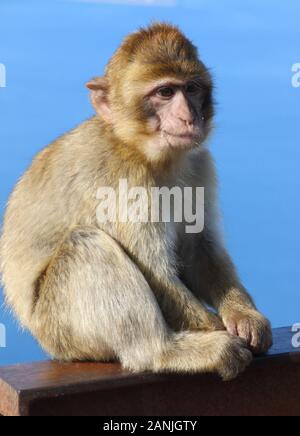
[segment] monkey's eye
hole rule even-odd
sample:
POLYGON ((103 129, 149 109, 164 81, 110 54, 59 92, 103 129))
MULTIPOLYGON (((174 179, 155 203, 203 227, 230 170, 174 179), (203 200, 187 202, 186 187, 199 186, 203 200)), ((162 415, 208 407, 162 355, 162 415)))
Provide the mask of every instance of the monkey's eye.
POLYGON ((171 99, 175 94, 175 89, 171 87, 162 87, 157 91, 157 95, 162 98, 165 99, 171 99))
POLYGON ((186 91, 186 93, 191 94, 197 94, 200 90, 199 86, 197 84, 193 83, 188 83, 190 84, 187 84, 185 89, 186 91))

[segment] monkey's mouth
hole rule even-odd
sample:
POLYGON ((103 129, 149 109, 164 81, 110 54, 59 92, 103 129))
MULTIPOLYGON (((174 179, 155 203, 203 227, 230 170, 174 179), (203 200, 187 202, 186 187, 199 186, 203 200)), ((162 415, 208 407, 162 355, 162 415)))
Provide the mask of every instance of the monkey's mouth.
POLYGON ((163 131, 163 136, 164 136, 168 146, 172 148, 190 148, 195 146, 201 142, 202 140, 202 135, 200 129, 192 132, 180 133, 172 133, 167 131, 163 131))
POLYGON ((164 134, 167 136, 174 138, 186 140, 193 140, 198 139, 201 135, 200 136, 200 131, 183 133, 179 134, 172 133, 167 131, 163 131, 163 135, 164 134))

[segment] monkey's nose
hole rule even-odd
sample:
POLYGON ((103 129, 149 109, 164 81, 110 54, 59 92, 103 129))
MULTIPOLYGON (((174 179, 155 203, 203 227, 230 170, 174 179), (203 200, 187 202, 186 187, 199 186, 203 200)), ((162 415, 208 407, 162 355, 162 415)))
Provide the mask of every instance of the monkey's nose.
POLYGON ((182 120, 182 121, 184 125, 187 130, 192 131, 194 127, 194 120, 192 119, 188 119, 190 120, 182 120))
POLYGON ((179 119, 185 126, 186 127, 190 129, 191 128, 193 128, 194 124, 194 119, 192 117, 187 119, 188 118, 179 117, 179 119))

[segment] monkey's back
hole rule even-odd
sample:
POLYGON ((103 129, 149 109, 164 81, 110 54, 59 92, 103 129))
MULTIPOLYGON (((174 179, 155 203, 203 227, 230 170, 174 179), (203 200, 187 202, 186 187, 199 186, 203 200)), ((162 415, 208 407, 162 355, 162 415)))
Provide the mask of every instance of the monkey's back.
POLYGON ((66 232, 77 225, 93 225, 96 218, 96 188, 98 172, 97 166, 101 166, 105 153, 101 151, 101 126, 97 119, 93 118, 60 138, 38 154, 29 168, 17 184, 11 196, 5 214, 0 249, 1 273, 7 302, 15 311, 23 323, 27 325, 30 319, 35 295, 36 281, 48 265, 51 258, 63 240, 66 232), (87 144, 84 138, 89 138, 87 144))

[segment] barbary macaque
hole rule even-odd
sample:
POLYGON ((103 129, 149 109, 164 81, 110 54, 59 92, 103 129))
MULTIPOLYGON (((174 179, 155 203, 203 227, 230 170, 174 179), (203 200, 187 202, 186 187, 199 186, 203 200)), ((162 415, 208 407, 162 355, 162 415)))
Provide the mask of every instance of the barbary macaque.
MULTIPOLYGON (((218 230, 217 190, 215 171, 211 156, 205 144, 212 127, 213 114, 213 85, 210 73, 199 58, 197 49, 177 28, 166 24, 156 23, 127 37, 108 64, 104 77, 96 77, 87 84, 96 115, 56 141, 41 152, 15 188, 7 208, 1 242, 1 268, 7 303, 11 306, 24 327, 29 329, 51 356, 62 361, 76 360, 119 361, 126 368, 133 371, 169 371, 182 373, 216 372, 225 380, 233 379, 251 363, 254 354, 265 353, 273 343, 270 323, 258 311, 241 283, 218 230), (129 188, 142 187, 149 191, 154 187, 203 187, 205 191, 205 225, 202 233, 185 233, 186 222, 129 222, 125 220, 97 221, 97 189, 108 186, 118 192, 119 180, 126 180, 129 188)), ((119 196, 118 208, 122 209, 123 197, 119 196)))

